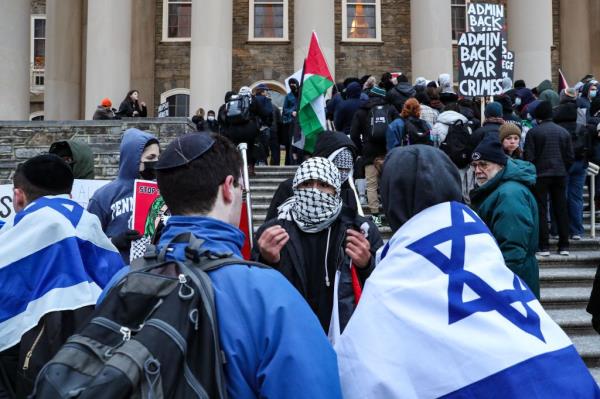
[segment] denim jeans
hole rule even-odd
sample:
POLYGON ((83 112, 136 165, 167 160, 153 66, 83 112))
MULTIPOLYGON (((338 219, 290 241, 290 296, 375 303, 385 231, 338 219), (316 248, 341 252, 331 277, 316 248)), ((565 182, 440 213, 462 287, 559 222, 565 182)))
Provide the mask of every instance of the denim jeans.
POLYGON ((566 184, 567 194, 567 203, 569 218, 569 231, 570 235, 581 235, 584 233, 583 224, 583 209, 584 205, 583 198, 583 193, 586 176, 587 167, 585 161, 575 161, 569 171, 566 184))

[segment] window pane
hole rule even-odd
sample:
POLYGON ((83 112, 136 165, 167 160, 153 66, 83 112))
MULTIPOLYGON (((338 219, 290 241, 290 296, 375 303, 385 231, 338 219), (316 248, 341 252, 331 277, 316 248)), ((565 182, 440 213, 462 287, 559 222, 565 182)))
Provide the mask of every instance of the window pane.
POLYGON ((169 104, 169 117, 187 117, 189 114, 189 95, 185 94, 177 94, 168 97, 167 101, 169 104))
POLYGON ((34 22, 34 38, 45 38, 45 28, 46 20, 44 19, 35 19, 34 22))
POLYGON ((39 69, 43 69, 45 64, 45 39, 34 39, 33 59, 34 61, 34 68, 39 69))
POLYGON ((173 38, 187 38, 191 36, 191 4, 169 4, 168 13, 168 37, 173 38))
POLYGON ((464 0, 463 1, 463 5, 453 5, 451 9, 452 31, 452 39, 457 41, 461 34, 466 31, 466 8, 464 5, 464 0))
POLYGON ((284 38, 284 9, 282 4, 256 4, 254 8, 254 38, 284 38))
MULTIPOLYGON (((376 5, 364 5, 360 3, 358 4, 348 4, 347 13, 347 38, 361 38, 376 39, 376 5)), ((367 3, 367 1, 363 1, 362 3, 367 3)))

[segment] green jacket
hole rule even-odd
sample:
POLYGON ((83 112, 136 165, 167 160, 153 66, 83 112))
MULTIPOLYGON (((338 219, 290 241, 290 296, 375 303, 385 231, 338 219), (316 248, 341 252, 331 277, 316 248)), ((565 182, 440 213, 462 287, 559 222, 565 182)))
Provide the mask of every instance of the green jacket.
POLYGON ((560 98, 557 92, 553 88, 552 84, 549 80, 545 80, 537 87, 538 95, 538 99, 541 101, 546 101, 550 102, 553 108, 559 105, 560 101, 560 98))
POLYGON ((471 192, 471 205, 490 229, 500 248, 507 266, 524 281, 538 298, 540 297, 539 276, 539 267, 535 254, 538 248, 538 208, 535 198, 530 189, 536 184, 536 173, 535 166, 531 163, 519 160, 508 159, 506 167, 487 183, 471 192))

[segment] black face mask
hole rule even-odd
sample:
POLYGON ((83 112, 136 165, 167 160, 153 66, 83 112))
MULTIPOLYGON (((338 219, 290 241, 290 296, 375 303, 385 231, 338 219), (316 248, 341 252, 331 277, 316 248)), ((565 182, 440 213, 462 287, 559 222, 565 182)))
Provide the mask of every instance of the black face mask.
POLYGON ((145 180, 156 180, 156 172, 155 168, 158 162, 159 161, 146 161, 142 162, 144 165, 144 170, 140 172, 140 176, 145 180))
POLYGON ((290 86, 291 92, 294 94, 298 93, 298 87, 294 85, 292 86, 290 86))

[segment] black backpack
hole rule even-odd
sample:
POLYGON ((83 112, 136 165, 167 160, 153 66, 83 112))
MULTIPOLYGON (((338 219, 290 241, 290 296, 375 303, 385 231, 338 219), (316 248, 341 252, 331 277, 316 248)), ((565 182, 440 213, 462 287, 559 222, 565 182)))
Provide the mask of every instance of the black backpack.
POLYGON ((228 124, 236 125, 243 124, 251 120, 250 109, 251 97, 247 95, 233 95, 226 105, 226 120, 228 124))
POLYGON ((212 283, 207 272, 229 265, 267 266, 234 258, 231 253, 216 254, 202 250, 202 241, 189 232, 176 237, 158 253, 155 246, 149 246, 145 256, 132 262, 131 272, 112 288, 93 314, 90 321, 76 334, 70 337, 57 354, 39 373, 32 398, 111 398, 227 398, 223 365, 226 359, 220 347, 212 283), (185 262, 166 260, 166 254, 173 243, 187 243, 185 262))
POLYGON ((574 156, 576 160, 581 160, 586 158, 588 149, 586 140, 587 130, 587 125, 577 124, 575 131, 571 132, 571 137, 574 156))
POLYGON ((388 127, 390 122, 389 117, 389 105, 375 105, 369 110, 368 117, 369 141, 376 144, 386 144, 386 136, 388 127))
POLYGON ((404 124, 405 128, 405 133, 403 137, 403 145, 412 145, 416 144, 433 145, 433 141, 431 139, 431 133, 425 121, 419 119, 413 118, 406 119, 404 124))
POLYGON ((458 168, 463 168, 469 165, 471 161, 471 155, 474 149, 473 141, 471 137, 471 132, 469 127, 460 120, 449 126, 447 135, 444 141, 440 145, 440 149, 446 153, 458 168))

